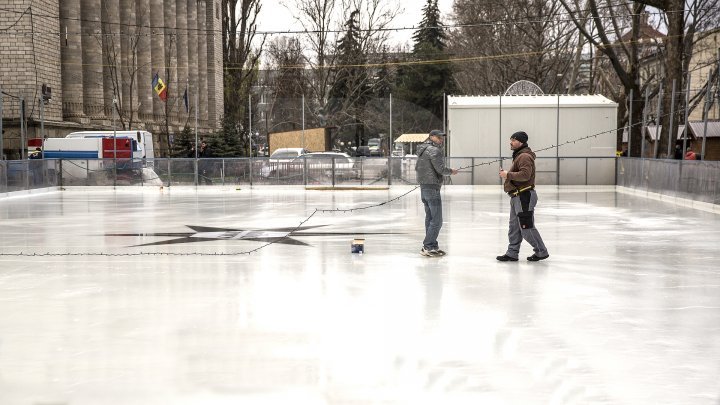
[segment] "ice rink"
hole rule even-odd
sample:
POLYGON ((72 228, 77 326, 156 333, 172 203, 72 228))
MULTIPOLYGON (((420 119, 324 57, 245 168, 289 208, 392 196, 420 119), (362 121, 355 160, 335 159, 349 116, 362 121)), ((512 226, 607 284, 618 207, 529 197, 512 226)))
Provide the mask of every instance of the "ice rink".
POLYGON ((438 259, 420 256, 424 216, 419 190, 383 206, 345 213, 317 213, 286 238, 279 241, 317 209, 360 208, 389 200, 413 189, 402 185, 385 190, 323 191, 268 186, 257 188, 70 190, 0 200, 0 405, 353 404, 720 404, 720 215, 605 189, 557 189, 539 187, 536 224, 552 256, 546 261, 532 263, 523 260, 533 252, 524 242, 519 263, 500 263, 494 259, 507 249, 508 197, 497 187, 448 186, 443 189, 444 221, 439 244, 449 255, 438 259), (350 243, 356 237, 365 237, 365 254, 350 254, 350 243), (62 254, 57 256, 28 256, 34 253, 62 254))

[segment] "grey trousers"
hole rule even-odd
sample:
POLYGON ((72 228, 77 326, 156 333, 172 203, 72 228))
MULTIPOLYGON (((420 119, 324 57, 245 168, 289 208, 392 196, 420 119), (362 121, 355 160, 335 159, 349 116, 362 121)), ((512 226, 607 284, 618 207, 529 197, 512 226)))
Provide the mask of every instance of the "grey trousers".
POLYGON ((529 195, 529 200, 525 212, 520 196, 511 197, 510 206, 509 228, 508 235, 509 243, 506 255, 514 258, 518 258, 521 243, 523 239, 529 243, 533 248, 535 254, 540 257, 545 257, 549 254, 545 245, 538 231, 534 226, 534 209, 537 203, 537 194, 535 190, 531 190, 525 193, 529 195), (521 221, 521 216, 524 216, 521 221))
POLYGON ((442 201, 439 186, 433 185, 421 185, 421 199, 424 205, 425 213, 425 229, 426 233, 423 242, 424 249, 431 250, 439 249, 437 238, 442 227, 442 201))

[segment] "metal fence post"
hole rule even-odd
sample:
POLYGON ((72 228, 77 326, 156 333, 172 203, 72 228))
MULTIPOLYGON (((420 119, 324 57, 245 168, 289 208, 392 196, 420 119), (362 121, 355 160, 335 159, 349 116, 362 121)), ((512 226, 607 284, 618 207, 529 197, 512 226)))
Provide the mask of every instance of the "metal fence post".
POLYGON ((44 125, 44 102, 43 95, 39 96, 40 111, 41 131, 40 138, 44 140, 44 132, 45 134, 44 125))
POLYGON ((656 127, 655 136, 654 148, 653 153, 653 158, 658 158, 658 153, 660 129, 660 125, 662 114, 662 105, 663 93, 664 89, 663 87, 663 83, 660 83, 660 87, 658 95, 658 99, 656 111, 657 116, 655 120, 656 127))
POLYGON ((388 157, 388 173, 387 171, 388 177, 388 184, 389 186, 392 185, 392 166, 391 161, 392 157, 388 157))
POLYGON ((705 96, 706 102, 705 104, 703 117, 704 123, 703 137, 701 151, 701 160, 705 160, 705 156, 707 135, 708 116, 709 112, 710 102, 712 95, 712 88, 711 84, 712 72, 708 74, 707 88, 705 96))
MULTIPOLYGON (((682 156, 681 161, 684 160, 684 156, 686 152, 687 146, 687 141, 690 129, 689 118, 689 99, 691 80, 691 76, 689 72, 688 72, 686 88, 685 99, 685 103, 684 118, 685 125, 683 137, 683 147, 681 152, 682 156)), ((681 167, 682 170, 682 164, 681 167)))
POLYGON ((673 79, 672 87, 671 100, 671 109, 669 125, 668 139, 667 158, 672 159, 672 147, 671 149, 672 144, 676 142, 676 139, 671 139, 670 136, 672 133, 674 122, 675 107, 676 91, 676 79, 673 79))
POLYGON ((556 134, 556 178, 557 186, 560 187, 560 168, 559 145, 559 140, 560 118, 560 93, 557 96, 557 101, 556 134))
POLYGON ((360 157, 360 183, 361 187, 363 185, 364 173, 364 161, 363 157, 360 157))
POLYGON ((30 166, 31 160, 25 160, 21 163, 23 163, 24 169, 24 182, 25 190, 29 190, 30 188, 30 166))
POLYGON ((253 182, 253 172, 254 166, 253 161, 253 157, 251 156, 249 160, 249 183, 252 188, 253 182))
POLYGON ((21 138, 20 153, 21 160, 26 160, 26 154, 27 147, 26 134, 27 136, 26 129, 27 131, 25 113, 26 115, 26 107, 25 103, 24 94, 20 98, 20 134, 21 138))
POLYGON ((336 184, 336 160, 333 156, 332 161, 332 167, 331 171, 332 177, 332 186, 334 187, 336 184))
POLYGON ((471 168, 470 166, 471 172, 471 185, 475 185, 475 159, 473 156, 471 159, 471 168))
POLYGON ((632 121, 633 113, 633 100, 634 94, 633 89, 630 89, 629 111, 628 131, 627 134, 628 138, 627 147, 627 156, 632 158, 632 139, 633 119, 632 121))
POLYGON ((645 143, 644 139, 645 129, 647 125, 647 107, 649 95, 649 87, 646 87, 645 96, 645 102, 643 112, 643 121, 641 129, 641 135, 640 139, 641 145, 641 153, 640 158, 644 158, 645 147, 645 143))

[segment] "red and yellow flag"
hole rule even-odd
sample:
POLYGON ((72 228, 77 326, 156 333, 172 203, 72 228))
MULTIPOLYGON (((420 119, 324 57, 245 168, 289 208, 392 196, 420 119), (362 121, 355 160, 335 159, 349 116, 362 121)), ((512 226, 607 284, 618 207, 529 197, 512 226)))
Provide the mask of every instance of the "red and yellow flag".
POLYGON ((155 91, 162 101, 166 101, 167 99, 167 87, 160 77, 159 78, 159 73, 155 73, 153 80, 152 85, 155 91))

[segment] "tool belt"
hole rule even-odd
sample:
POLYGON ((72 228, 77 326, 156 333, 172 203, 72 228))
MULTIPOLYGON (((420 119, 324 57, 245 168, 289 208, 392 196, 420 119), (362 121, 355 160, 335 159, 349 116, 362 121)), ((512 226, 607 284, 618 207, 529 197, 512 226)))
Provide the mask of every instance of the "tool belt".
POLYGON ((534 185, 530 185, 532 186, 523 187, 523 188, 508 192, 507 193, 510 197, 514 197, 517 196, 522 193, 534 189, 534 185))

